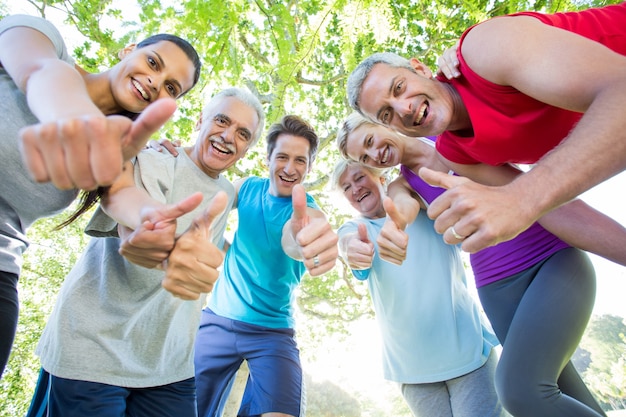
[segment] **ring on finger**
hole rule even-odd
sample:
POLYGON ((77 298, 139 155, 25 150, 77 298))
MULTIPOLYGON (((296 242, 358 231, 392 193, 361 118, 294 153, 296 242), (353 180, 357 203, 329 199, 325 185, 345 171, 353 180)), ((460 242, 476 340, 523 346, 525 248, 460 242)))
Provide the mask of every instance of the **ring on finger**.
POLYGON ((312 258, 313 260, 313 265, 315 268, 319 266, 320 264, 320 260, 318 255, 316 255, 312 258))
POLYGON ((452 227, 451 225, 450 230, 450 231, 454 238, 455 238, 458 240, 462 240, 466 238, 466 236, 463 236, 457 233, 453 225, 452 227))

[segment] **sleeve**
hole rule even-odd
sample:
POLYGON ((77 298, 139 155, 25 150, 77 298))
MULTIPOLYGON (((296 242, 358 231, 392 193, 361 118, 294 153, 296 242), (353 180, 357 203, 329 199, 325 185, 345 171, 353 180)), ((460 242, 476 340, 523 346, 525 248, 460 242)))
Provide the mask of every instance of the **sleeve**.
POLYGON ((16 27, 27 27, 32 28, 40 32, 50 39, 55 48, 57 56, 62 60, 70 64, 74 65, 74 61, 68 53, 65 43, 59 31, 51 22, 39 17, 26 15, 17 14, 8 16, 0 20, 0 35, 7 30, 16 27))

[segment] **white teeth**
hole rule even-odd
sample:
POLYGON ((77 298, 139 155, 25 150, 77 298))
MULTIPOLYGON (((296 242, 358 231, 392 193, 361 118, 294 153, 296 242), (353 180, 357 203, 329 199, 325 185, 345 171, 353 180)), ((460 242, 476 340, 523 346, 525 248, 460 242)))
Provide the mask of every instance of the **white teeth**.
POLYGON ((213 147, 217 150, 222 153, 234 153, 229 148, 222 146, 222 144, 217 142, 213 142, 213 147))
POLYGON ((424 104, 420 107, 420 110, 417 116, 415 123, 417 125, 421 124, 422 120, 422 119, 427 108, 427 107, 426 103, 422 103, 424 104))
POLYGON ((368 196, 369 196, 370 192, 367 192, 362 195, 362 196, 357 199, 358 202, 360 202, 365 198, 368 196))
POLYGON ((282 176, 279 176, 279 177, 282 181, 289 182, 291 183, 296 181, 295 178, 293 179, 286 178, 282 176))
POLYGON ((380 162, 383 164, 387 163, 388 158, 389 154, 389 148, 387 147, 384 151, 380 162))
POLYGON ((141 94, 144 99, 148 101, 149 97, 148 95, 141 86, 136 80, 132 80, 132 82, 135 87, 141 94))

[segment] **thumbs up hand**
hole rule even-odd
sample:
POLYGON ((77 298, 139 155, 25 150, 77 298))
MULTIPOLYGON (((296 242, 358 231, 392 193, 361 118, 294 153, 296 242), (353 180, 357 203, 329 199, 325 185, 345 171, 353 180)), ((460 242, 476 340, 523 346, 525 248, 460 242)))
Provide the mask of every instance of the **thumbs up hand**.
POLYGON ((196 193, 177 203, 143 209, 140 214, 141 224, 134 230, 118 224, 118 233, 121 239, 119 253, 131 262, 147 268, 153 268, 161 266, 163 261, 168 257, 175 244, 177 219, 195 209, 201 202, 203 198, 201 193, 196 193))
POLYGON ((351 269, 358 270, 369 269, 372 265, 374 254, 374 245, 369 238, 366 225, 362 223, 359 223, 357 232, 346 238, 345 247, 343 248, 344 256, 351 269))
POLYGON ((322 212, 318 210, 312 210, 307 207, 305 189, 301 184, 297 184, 292 191, 293 214, 290 220, 284 225, 282 242, 284 251, 291 257, 303 261, 311 276, 318 276, 324 274, 334 267, 338 254, 337 242, 338 238, 322 212))
POLYGON ((393 201, 389 197, 385 197, 383 201, 383 205, 387 214, 386 220, 377 239, 377 243, 379 247, 379 254, 382 259, 397 265, 401 265, 406 258, 408 243, 408 236, 404 231, 407 224, 406 220, 398 210, 393 201))
POLYGON ((224 259, 224 253, 212 242, 213 236, 212 225, 216 219, 220 217, 226 208, 228 200, 227 195, 223 192, 218 192, 205 211, 193 221, 189 228, 176 241, 175 246, 166 262, 165 270, 166 274, 162 284, 163 288, 171 292, 174 296, 187 300, 197 300, 202 293, 209 293, 212 289, 215 282, 219 276, 219 269, 224 259))

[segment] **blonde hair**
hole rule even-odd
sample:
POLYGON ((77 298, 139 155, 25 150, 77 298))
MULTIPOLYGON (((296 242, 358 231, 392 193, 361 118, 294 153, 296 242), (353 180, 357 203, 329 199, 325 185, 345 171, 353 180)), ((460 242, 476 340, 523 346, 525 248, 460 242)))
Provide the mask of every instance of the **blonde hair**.
POLYGON ((340 127, 337 132, 336 140, 336 144, 342 156, 347 159, 351 159, 347 153, 347 145, 348 135, 358 128, 366 124, 376 126, 376 124, 371 121, 355 111, 346 118, 340 127))
POLYGON ((388 170, 379 168, 371 167, 356 161, 342 158, 336 164, 331 177, 331 185, 333 190, 341 190, 340 186, 341 186, 340 182, 342 175, 346 172, 348 168, 355 167, 360 167, 369 172, 376 178, 383 178, 385 183, 387 183, 387 176, 388 170))

